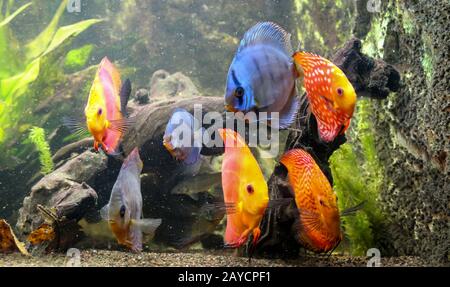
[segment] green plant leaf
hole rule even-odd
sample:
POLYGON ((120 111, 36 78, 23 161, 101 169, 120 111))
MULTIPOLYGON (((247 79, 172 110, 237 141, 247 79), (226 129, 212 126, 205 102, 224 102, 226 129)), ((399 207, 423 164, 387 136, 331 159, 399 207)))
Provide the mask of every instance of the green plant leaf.
POLYGON ((38 77, 40 69, 40 57, 33 61, 26 67, 25 71, 12 77, 0 80, 0 98, 5 100, 9 104, 15 97, 20 96, 16 93, 23 88, 24 88, 30 83, 34 81, 38 77))
POLYGON ((6 18, 2 21, 0 23, 0 28, 1 28, 6 25, 10 22, 19 14, 31 5, 32 5, 32 2, 30 2, 22 6, 18 9, 12 14, 6 18))
POLYGON ((60 18, 66 9, 67 3, 68 0, 63 0, 57 10, 54 16, 51 21, 45 29, 34 39, 26 45, 26 57, 28 60, 32 60, 41 55, 47 48, 51 42, 56 32, 60 18))
POLYGON ((75 24, 69 25, 68 26, 60 27, 53 37, 53 39, 47 49, 44 53, 43 56, 51 52, 59 46, 67 39, 72 36, 76 36, 94 24, 104 21, 101 19, 90 19, 88 20, 82 21, 75 24))

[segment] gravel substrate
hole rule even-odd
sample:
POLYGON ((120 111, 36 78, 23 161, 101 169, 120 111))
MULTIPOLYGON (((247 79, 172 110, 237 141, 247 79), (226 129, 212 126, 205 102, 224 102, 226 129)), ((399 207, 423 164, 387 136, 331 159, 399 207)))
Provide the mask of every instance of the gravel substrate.
MULTIPOLYGON (((210 266, 217 267, 225 266, 234 267, 284 267, 307 266, 328 266, 332 267, 357 266, 363 267, 367 265, 367 258, 335 255, 329 257, 319 256, 308 256, 294 260, 266 259, 253 259, 249 265, 247 258, 237 257, 232 254, 197 252, 175 252, 171 253, 145 252, 136 254, 118 251, 102 250, 93 250, 82 250, 80 258, 81 266, 86 267, 102 267, 106 266, 119 267, 133 267, 137 266, 156 267, 162 266, 175 267, 196 267, 194 266, 206 267, 210 266)), ((17 254, 0 255, 0 267, 7 266, 55 266, 53 267, 65 266, 72 261, 63 254, 52 254, 41 256, 28 257, 15 253, 17 254)), ((381 258, 381 266, 429 266, 426 262, 420 258, 414 257, 392 257, 392 258, 381 258)))

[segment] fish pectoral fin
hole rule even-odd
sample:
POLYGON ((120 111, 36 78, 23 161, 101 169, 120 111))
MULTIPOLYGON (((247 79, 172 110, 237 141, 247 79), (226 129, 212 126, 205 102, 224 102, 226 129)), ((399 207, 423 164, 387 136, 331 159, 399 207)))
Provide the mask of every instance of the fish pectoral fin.
POLYGON ((132 117, 128 118, 123 118, 115 120, 112 120, 108 121, 108 125, 107 128, 115 131, 123 133, 127 130, 133 125, 134 125, 136 121, 136 117, 132 117))
POLYGON ((235 203, 215 202, 217 203, 213 203, 205 204, 202 208, 201 206, 200 213, 202 214, 206 214, 212 212, 225 212, 229 215, 234 214, 238 212, 238 208, 236 204, 235 203))
POLYGON ((100 211, 100 215, 102 219, 108 221, 109 219, 109 204, 105 205, 100 211))
POLYGON ((143 233, 148 235, 153 236, 157 228, 161 225, 162 221, 162 219, 158 218, 160 219, 148 219, 132 220, 132 224, 139 228, 143 233))
POLYGON ((322 227, 322 223, 320 219, 320 215, 315 212, 302 209, 300 209, 299 212, 299 219, 298 224, 299 222, 298 228, 301 230, 320 230, 322 227))
POLYGON ((86 125, 86 120, 84 117, 79 119, 70 117, 63 117, 63 125, 69 129, 73 135, 82 137, 89 136, 89 132, 86 125))

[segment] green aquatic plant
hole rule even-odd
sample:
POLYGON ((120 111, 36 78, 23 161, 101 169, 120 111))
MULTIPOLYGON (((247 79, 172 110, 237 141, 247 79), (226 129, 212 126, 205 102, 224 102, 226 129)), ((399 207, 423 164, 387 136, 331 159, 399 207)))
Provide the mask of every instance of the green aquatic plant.
POLYGON ((334 187, 339 199, 338 203, 340 211, 364 201, 366 202, 364 208, 353 216, 343 218, 343 225, 346 236, 350 242, 350 252, 355 255, 364 255, 369 248, 376 247, 375 240, 385 219, 378 204, 378 200, 384 179, 384 170, 378 159, 374 138, 371 114, 373 114, 372 103, 367 100, 359 100, 355 117, 356 121, 355 136, 358 140, 352 143, 347 143, 343 145, 334 153, 330 159, 330 164, 334 181, 334 187))
MULTIPOLYGON (((31 2, 20 7, 12 13, 9 12, 14 8, 15 1, 11 0, 7 1, 0 0, 0 148, 8 152, 0 154, 0 163, 4 167, 14 162, 8 159, 12 156, 16 157, 16 149, 5 148, 17 141, 28 127, 33 124, 31 120, 33 114, 32 110, 36 105, 37 101, 41 99, 42 91, 30 91, 29 86, 33 83, 47 70, 55 67, 52 62, 58 61, 62 54, 54 52, 61 49, 69 40, 102 20, 98 19, 89 19, 70 25, 59 27, 59 23, 67 5, 67 0, 62 0, 52 19, 43 31, 32 40, 21 43, 17 40, 12 29, 8 25, 19 15, 31 6, 31 2)), ((55 86, 54 82, 50 83, 52 79, 47 80, 47 86, 55 86)))
POLYGON ((39 158, 41 165, 41 171, 43 174, 47 174, 53 171, 54 167, 54 163, 53 162, 49 144, 46 140, 45 133, 44 129, 37 127, 32 127, 30 131, 28 139, 33 143, 36 149, 39 153, 39 158))
POLYGON ((78 70, 82 68, 86 65, 93 50, 93 45, 89 44, 88 44, 76 49, 71 50, 67 53, 64 64, 65 69, 69 70, 70 71, 78 70))
MULTIPOLYGON (((351 1, 345 1, 339 0, 333 1, 319 0, 315 1, 301 0, 295 0, 292 5, 294 10, 293 13, 296 17, 294 20, 296 31, 294 31, 294 35, 297 39, 301 49, 318 53, 325 56, 330 54, 347 40, 352 32, 353 12, 351 1)), ((297 48, 296 43, 293 48, 297 48)))

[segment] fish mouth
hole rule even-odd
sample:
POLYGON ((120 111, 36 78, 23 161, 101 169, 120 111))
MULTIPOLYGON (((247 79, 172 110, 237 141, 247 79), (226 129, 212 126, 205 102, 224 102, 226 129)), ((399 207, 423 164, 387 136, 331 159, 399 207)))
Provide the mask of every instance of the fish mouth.
POLYGON ((109 222, 112 233, 114 234, 116 238, 118 243, 125 246, 129 248, 133 247, 132 246, 131 242, 128 239, 128 230, 125 228, 121 228, 115 221, 111 220, 109 222))
POLYGON ((174 155, 174 148, 173 146, 169 141, 163 140, 163 145, 169 152, 173 157, 174 155))
POLYGON ((238 112, 238 111, 234 106, 227 104, 225 106, 225 110, 231 112, 238 112))

